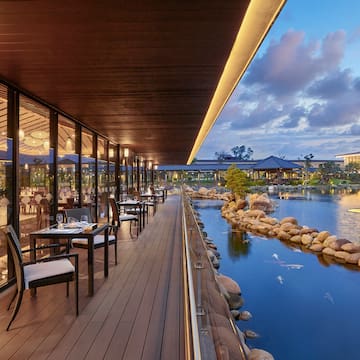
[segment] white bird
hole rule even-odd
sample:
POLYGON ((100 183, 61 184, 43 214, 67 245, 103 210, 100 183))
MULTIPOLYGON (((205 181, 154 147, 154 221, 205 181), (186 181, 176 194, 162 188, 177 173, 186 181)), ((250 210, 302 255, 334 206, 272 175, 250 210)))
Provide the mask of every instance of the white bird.
POLYGON ((284 282, 284 278, 280 275, 278 275, 276 279, 277 279, 280 284, 283 285, 284 282))
POLYGON ((273 252, 272 256, 274 259, 278 261, 279 259, 279 258, 278 254, 274 253, 273 252))

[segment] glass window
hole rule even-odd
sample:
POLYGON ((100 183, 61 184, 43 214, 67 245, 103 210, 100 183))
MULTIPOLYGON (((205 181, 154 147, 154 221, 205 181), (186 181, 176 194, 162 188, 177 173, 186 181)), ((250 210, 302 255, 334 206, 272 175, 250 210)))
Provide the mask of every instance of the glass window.
POLYGON ((67 208, 71 208, 78 205, 79 195, 79 180, 78 176, 79 172, 79 156, 76 152, 76 128, 74 122, 62 116, 59 116, 58 121, 58 203, 59 209, 67 208))
POLYGON ((116 188, 117 190, 116 183, 116 165, 117 149, 116 145, 110 143, 109 146, 109 192, 111 197, 116 197, 116 188))
MULTIPOLYGON (((4 85, 0 84, 0 220, 1 228, 7 225, 8 221, 9 203, 9 192, 10 190, 7 185, 11 184, 12 163, 11 152, 11 142, 8 141, 7 120, 7 105, 8 101, 7 94, 7 89, 4 85)), ((0 286, 8 281, 7 260, 7 242, 5 233, 1 231, 0 234, 0 286)))
POLYGON ((106 148, 107 150, 107 141, 104 139, 99 137, 97 143, 98 167, 97 169, 98 173, 98 222, 107 221, 108 215, 108 198, 109 194, 108 185, 108 172, 107 153, 106 148))
POLYGON ((82 140, 81 153, 82 159, 81 163, 82 169, 81 168, 82 178, 81 188, 82 200, 82 205, 87 206, 91 208, 91 213, 94 221, 96 218, 95 204, 96 184, 96 160, 94 154, 94 137, 93 133, 87 130, 83 129, 81 138, 82 140))
POLYGON ((29 245, 29 233, 38 229, 49 226, 50 220, 50 213, 53 200, 52 188, 53 184, 53 178, 51 177, 52 159, 50 147, 50 116, 49 109, 29 98, 25 96, 21 95, 19 99, 19 172, 18 176, 19 190, 19 200, 20 239, 21 245, 25 247, 29 245))

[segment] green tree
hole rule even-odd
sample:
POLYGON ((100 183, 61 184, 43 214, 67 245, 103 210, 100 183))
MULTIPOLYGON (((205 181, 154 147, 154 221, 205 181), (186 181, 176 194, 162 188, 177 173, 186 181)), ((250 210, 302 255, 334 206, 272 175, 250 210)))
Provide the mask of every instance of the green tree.
POLYGON ((340 169, 339 165, 338 165, 331 161, 328 161, 324 163, 319 165, 318 172, 320 173, 321 181, 321 182, 326 184, 329 183, 330 179, 333 177, 335 177, 341 173, 341 169, 340 169))
POLYGON ((233 154, 235 159, 238 160, 250 160, 252 155, 253 155, 253 151, 250 147, 246 148, 245 145, 240 145, 242 146, 236 146, 231 149, 231 151, 233 154))
POLYGON ((345 167, 345 171, 348 173, 358 173, 360 170, 360 163, 355 162, 352 162, 348 163, 345 167))
POLYGON ((244 199, 249 188, 249 180, 246 173, 238 168, 235 164, 232 164, 227 170, 226 174, 225 175, 226 184, 227 188, 231 190, 233 194, 238 196, 243 199, 244 199))
POLYGON ((231 158, 231 155, 228 153, 224 151, 219 151, 221 152, 215 152, 215 157, 216 155, 217 160, 221 161, 226 159, 231 158))
POLYGON ((228 159, 241 161, 244 160, 250 160, 253 154, 253 150, 250 147, 246 148, 244 144, 240 146, 236 146, 231 149, 231 154, 224 151, 216 152, 215 153, 216 158, 220 161, 225 160, 230 160, 228 159))

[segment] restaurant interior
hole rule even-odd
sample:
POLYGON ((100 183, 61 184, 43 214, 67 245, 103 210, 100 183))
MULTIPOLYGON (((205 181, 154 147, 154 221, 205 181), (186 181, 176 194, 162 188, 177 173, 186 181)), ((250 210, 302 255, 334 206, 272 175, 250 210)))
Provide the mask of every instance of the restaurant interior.
MULTIPOLYGON (((76 121, 59 113, 26 95, 19 92, 13 97, 14 92, 5 84, 0 84, 0 216, 1 227, 12 223, 17 230, 23 249, 29 248, 29 233, 47 227, 55 223, 55 215, 65 209, 77 207, 89 207, 93 221, 104 223, 109 222, 112 215, 108 202, 109 196, 120 200, 127 194, 133 194, 135 188, 145 193, 156 180, 156 164, 134 155, 130 148, 123 148, 76 121), (13 203, 19 204, 17 208, 11 207, 13 203), (10 111, 10 107, 15 107, 15 111, 10 111)), ((2 233, 0 241, 0 286, 6 286, 14 276, 8 263, 7 244, 5 237, 2 233)))

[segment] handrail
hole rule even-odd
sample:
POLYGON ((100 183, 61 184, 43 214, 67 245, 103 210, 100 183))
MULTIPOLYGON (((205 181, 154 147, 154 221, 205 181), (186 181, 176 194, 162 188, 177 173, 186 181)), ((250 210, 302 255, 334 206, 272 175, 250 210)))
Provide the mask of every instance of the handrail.
MULTIPOLYGON (((220 356, 221 360, 227 356, 219 355, 216 350, 214 335, 217 339, 218 334, 214 334, 211 329, 216 323, 212 323, 211 314, 214 314, 213 310, 209 311, 207 300, 203 298, 204 295, 200 289, 204 286, 207 290, 207 284, 202 284, 203 278, 200 272, 209 271, 214 275, 214 271, 207 253, 201 229, 190 204, 187 201, 182 191, 182 212, 183 234, 183 264, 185 296, 188 295, 185 299, 185 317, 191 324, 192 334, 186 333, 188 341, 188 348, 193 346, 193 357, 189 357, 197 360, 203 357, 214 359, 220 356), (212 340, 214 347, 209 347, 212 340), (191 232, 188 239, 188 229, 191 232), (194 271, 196 271, 197 278, 195 277, 194 271)), ((246 360, 248 358, 237 328, 231 315, 230 310, 224 315, 229 321, 229 328, 238 339, 238 355, 239 359, 246 360)), ((220 293, 216 280, 210 287, 215 286, 220 293)), ((190 325, 186 328, 185 330, 190 329, 190 325)), ((226 340, 224 345, 226 349, 226 340)))
POLYGON ((184 266, 186 266, 186 272, 184 272, 184 280, 187 285, 185 288, 185 293, 188 289, 188 297, 190 308, 190 317, 192 333, 192 339, 193 359, 197 360, 201 360, 201 352, 199 334, 198 329, 198 325, 196 315, 196 306, 194 290, 194 284, 192 275, 190 255, 189 248, 189 241, 188 243, 186 220, 185 214, 183 196, 182 199, 182 215, 183 231, 185 263, 184 266))

